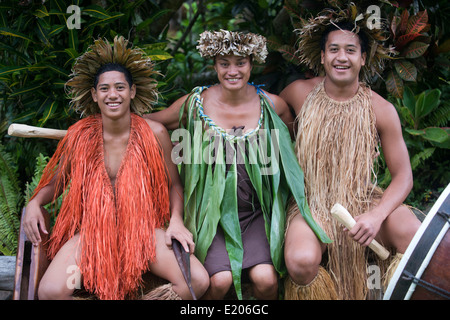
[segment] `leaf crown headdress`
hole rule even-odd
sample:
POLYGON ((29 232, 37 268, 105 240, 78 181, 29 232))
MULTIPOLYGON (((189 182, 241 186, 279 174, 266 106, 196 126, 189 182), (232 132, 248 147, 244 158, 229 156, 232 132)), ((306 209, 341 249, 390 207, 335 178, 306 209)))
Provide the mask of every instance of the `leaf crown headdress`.
POLYGON ((352 2, 347 9, 337 11, 332 9, 325 9, 316 17, 303 22, 302 28, 294 30, 298 36, 298 49, 296 53, 301 63, 305 64, 317 74, 323 74, 324 70, 321 61, 321 46, 320 46, 322 35, 327 28, 331 25, 335 25, 342 22, 351 22, 354 26, 353 33, 364 33, 368 39, 366 55, 366 63, 361 69, 360 75, 363 81, 370 83, 374 76, 382 73, 387 59, 391 59, 395 52, 392 47, 386 48, 381 44, 388 39, 384 35, 386 27, 380 17, 379 22, 381 28, 375 28, 369 19, 370 15, 366 13, 359 13, 357 8, 352 2))
POLYGON ((98 70, 101 66, 110 63, 120 64, 128 70, 132 76, 132 80, 136 87, 136 93, 135 98, 131 100, 131 111, 139 115, 141 115, 151 110, 152 106, 158 101, 157 81, 151 77, 159 73, 153 69, 154 65, 150 58, 148 58, 143 50, 139 48, 128 48, 128 41, 122 36, 115 36, 113 46, 106 40, 98 39, 88 48, 87 52, 77 58, 72 70, 70 78, 66 83, 66 89, 71 99, 70 105, 75 111, 80 112, 84 117, 101 112, 97 103, 92 100, 91 89, 94 85, 94 80, 98 70))
POLYGON ((201 33, 198 42, 199 43, 197 47, 201 56, 207 58, 212 58, 218 55, 224 55, 231 54, 239 56, 248 56, 252 55, 256 61, 263 64, 268 54, 266 46, 266 37, 252 33, 235 32, 226 30, 221 30, 219 31, 205 31, 201 33))

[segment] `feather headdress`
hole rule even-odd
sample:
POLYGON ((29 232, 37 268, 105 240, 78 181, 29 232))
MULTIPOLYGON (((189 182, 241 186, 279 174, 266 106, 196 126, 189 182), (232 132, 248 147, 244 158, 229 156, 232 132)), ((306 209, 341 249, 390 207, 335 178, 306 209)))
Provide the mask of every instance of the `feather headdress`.
POLYGON ((199 44, 197 47, 201 56, 207 58, 211 58, 217 55, 223 55, 232 54, 240 56, 248 56, 252 55, 259 63, 264 63, 268 53, 266 46, 266 37, 252 33, 235 32, 226 30, 221 30, 219 31, 205 31, 200 34, 199 44))
POLYGON ((381 44, 388 39, 384 36, 385 24, 381 19, 379 20, 381 28, 375 28, 369 20, 370 15, 366 13, 359 13, 357 8, 352 2, 347 9, 338 11, 327 9, 321 12, 316 18, 312 18, 304 22, 303 27, 294 31, 298 36, 298 49, 296 53, 301 62, 305 64, 317 74, 323 74, 323 68, 321 62, 321 49, 320 44, 323 32, 331 25, 335 25, 341 22, 351 22, 354 26, 353 33, 363 33, 367 36, 368 42, 366 64, 361 69, 361 77, 363 81, 370 82, 375 75, 379 75, 383 71, 386 59, 390 59, 396 52, 391 48, 386 48, 381 44))
POLYGON ((91 89, 94 85, 94 79, 99 68, 103 65, 109 63, 116 63, 122 65, 131 73, 133 82, 136 86, 136 96, 131 102, 131 111, 139 115, 151 110, 151 106, 158 101, 157 81, 151 77, 159 73, 153 70, 153 62, 146 55, 144 51, 138 48, 128 48, 128 41, 122 36, 115 36, 113 46, 106 40, 98 39, 89 47, 88 51, 78 58, 75 63, 72 70, 71 78, 67 81, 66 86, 68 93, 71 98, 71 106, 75 111, 79 112, 84 116, 100 113, 99 107, 93 100, 91 94, 91 89))

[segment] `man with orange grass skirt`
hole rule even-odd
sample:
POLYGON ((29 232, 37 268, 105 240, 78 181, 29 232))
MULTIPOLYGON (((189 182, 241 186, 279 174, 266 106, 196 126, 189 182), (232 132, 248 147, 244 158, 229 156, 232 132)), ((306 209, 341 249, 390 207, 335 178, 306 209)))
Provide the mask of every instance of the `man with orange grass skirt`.
POLYGON ((400 123, 395 108, 360 80, 368 81, 383 67, 383 59, 389 52, 378 43, 381 38, 381 29, 369 29, 366 19, 355 21, 357 9, 352 6, 347 10, 337 12, 330 10, 307 22, 300 31, 298 43, 302 60, 312 69, 325 75, 311 79, 294 81, 279 94, 296 112, 298 124, 296 143, 297 156, 305 175, 305 192, 312 215, 334 242, 324 246, 311 232, 294 206, 289 209, 285 242, 285 260, 289 275, 286 284, 285 299, 366 299, 368 295, 367 277, 368 255, 372 253, 366 247, 374 239, 398 254, 384 262, 374 257, 379 266, 382 275, 389 265, 393 266, 407 247, 420 225, 419 221, 403 203, 412 187, 412 173, 407 149, 403 139, 400 123), (384 191, 376 186, 373 164, 378 154, 378 142, 382 147, 386 162, 392 177, 390 185, 384 191), (340 203, 354 216, 356 223, 352 230, 347 230, 331 217, 330 210, 335 203, 340 203))
MULTIPOLYGON (((41 208, 63 194, 63 202, 50 238, 49 255, 51 262, 40 283, 38 291, 39 299, 72 299, 74 289, 67 287, 68 276, 67 269, 74 265, 78 266, 83 280, 84 289, 102 299, 128 299, 139 298, 139 288, 143 284, 142 275, 148 271, 170 282, 146 294, 145 299, 193 299, 170 247, 172 238, 179 240, 186 251, 194 252, 192 236, 183 223, 183 192, 177 169, 170 159, 172 145, 167 130, 159 123, 139 117, 157 100, 156 82, 151 76, 155 74, 151 61, 137 48, 127 48, 128 41, 121 37, 115 37, 113 47, 106 41, 98 40, 76 61, 71 78, 67 83, 71 90, 73 108, 86 117, 70 127, 46 168, 35 193, 25 209, 24 228, 27 236, 35 246, 41 241, 39 230, 46 233, 41 208)), ((202 264, 191 254, 192 286, 197 297, 203 296, 209 285, 209 278, 202 264)))

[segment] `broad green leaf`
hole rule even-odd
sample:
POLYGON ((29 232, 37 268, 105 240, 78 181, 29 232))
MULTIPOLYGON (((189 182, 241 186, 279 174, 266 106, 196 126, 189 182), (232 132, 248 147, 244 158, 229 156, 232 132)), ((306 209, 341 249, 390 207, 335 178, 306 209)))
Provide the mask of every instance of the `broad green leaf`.
POLYGON ((404 86, 403 99, 403 104, 407 107, 411 114, 415 114, 416 102, 416 100, 412 91, 408 86, 404 86))
POLYGON ((418 119, 422 118, 431 112, 439 105, 440 101, 440 97, 441 93, 439 89, 434 89, 432 90, 428 90, 421 93, 418 97, 416 102, 415 111, 415 118, 418 119))
POLYGON ((425 129, 424 128, 425 133, 423 136, 425 139, 439 143, 444 143, 448 141, 450 137, 449 133, 444 130, 444 129, 436 127, 430 127, 425 129))

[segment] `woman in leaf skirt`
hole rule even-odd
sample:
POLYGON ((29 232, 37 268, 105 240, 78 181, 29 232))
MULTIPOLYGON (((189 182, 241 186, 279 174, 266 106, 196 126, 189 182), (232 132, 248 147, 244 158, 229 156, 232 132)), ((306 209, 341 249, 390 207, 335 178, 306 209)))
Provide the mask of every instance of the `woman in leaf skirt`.
POLYGON ((285 275, 283 247, 287 201, 291 193, 310 226, 322 241, 327 242, 328 238, 310 216, 303 190, 303 174, 293 150, 290 131, 293 123, 293 118, 286 103, 276 95, 271 94, 248 82, 254 62, 263 63, 267 54, 266 39, 258 34, 223 31, 205 31, 200 36, 198 48, 201 55, 206 58, 213 58, 219 84, 194 88, 191 93, 179 99, 165 110, 148 115, 151 119, 162 122, 169 130, 180 129, 174 133, 183 138, 172 154, 172 158, 181 164, 180 174, 184 184, 185 224, 194 236, 195 254, 204 265, 210 275, 210 288, 204 297, 214 299, 222 299, 233 285, 238 298, 242 299, 241 283, 244 270, 252 285, 253 296, 258 299, 278 299, 278 278, 285 275))

